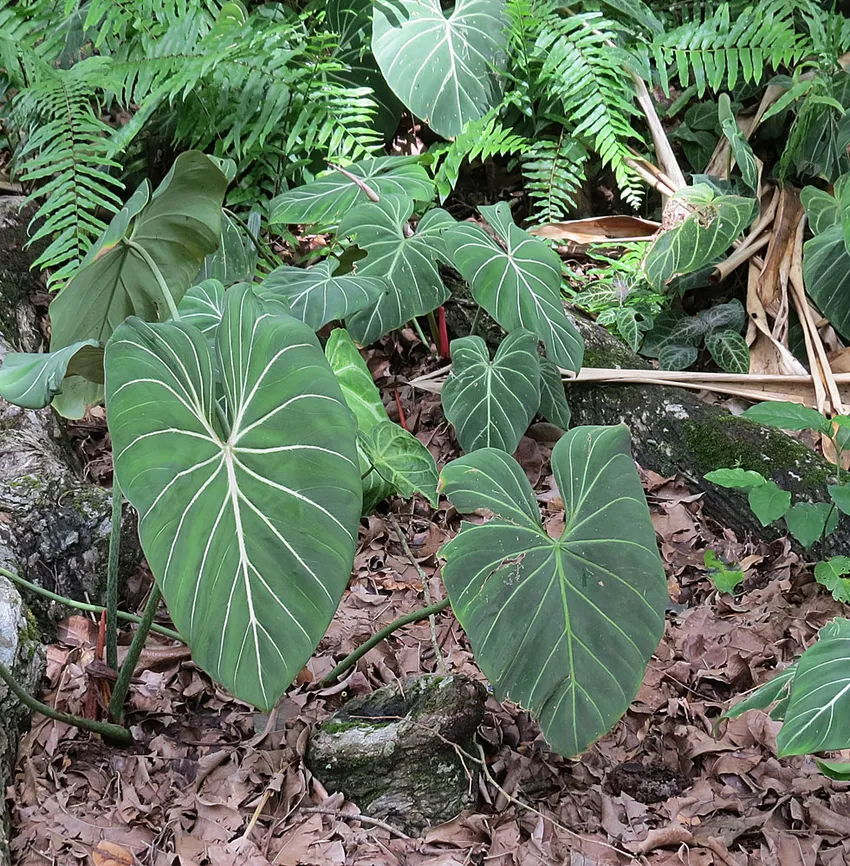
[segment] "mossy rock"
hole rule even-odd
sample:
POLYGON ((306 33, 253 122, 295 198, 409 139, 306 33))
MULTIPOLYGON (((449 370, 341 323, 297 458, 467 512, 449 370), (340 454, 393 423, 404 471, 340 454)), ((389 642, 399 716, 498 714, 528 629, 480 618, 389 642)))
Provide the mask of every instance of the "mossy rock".
POLYGON ((482 684, 467 677, 429 675, 386 686, 350 701, 315 731, 311 738, 307 756, 308 766, 328 791, 341 791, 367 815, 390 821, 412 835, 430 826, 454 818, 463 809, 475 805, 472 792, 476 790, 452 743, 469 750, 473 734, 483 718, 486 691, 482 684))

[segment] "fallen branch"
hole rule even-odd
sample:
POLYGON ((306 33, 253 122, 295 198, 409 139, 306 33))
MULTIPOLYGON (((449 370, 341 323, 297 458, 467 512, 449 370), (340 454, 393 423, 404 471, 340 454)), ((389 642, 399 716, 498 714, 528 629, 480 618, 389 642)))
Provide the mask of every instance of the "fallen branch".
POLYGON ((355 820, 361 823, 375 826, 385 830, 395 837, 406 840, 412 838, 392 825, 379 819, 374 818, 360 813, 349 813, 339 810, 322 807, 300 807, 298 811, 308 815, 311 814, 326 815, 347 820, 355 820))

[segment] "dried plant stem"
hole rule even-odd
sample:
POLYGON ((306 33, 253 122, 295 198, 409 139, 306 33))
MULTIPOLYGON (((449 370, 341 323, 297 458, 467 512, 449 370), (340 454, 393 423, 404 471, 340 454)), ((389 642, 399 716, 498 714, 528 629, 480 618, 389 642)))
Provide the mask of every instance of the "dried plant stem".
POLYGON ((79 717, 71 714, 58 711, 30 695, 19 685, 5 665, 0 662, 0 677, 19 701, 33 711, 41 714, 48 718, 74 726, 100 735, 106 739, 117 744, 130 745, 133 741, 132 735, 128 729, 122 726, 79 717))
POLYGON ((381 820, 364 815, 361 813, 348 813, 341 810, 322 807, 300 807, 298 811, 305 814, 311 814, 326 815, 342 819, 358 821, 361 823, 378 827, 385 830, 395 837, 402 839, 408 839, 412 838, 397 828, 381 820))
POLYGON ((113 476, 111 521, 112 521, 109 544, 107 579, 106 620, 106 664, 114 670, 118 670, 117 639, 117 615, 119 590, 118 583, 119 558, 121 538, 122 510, 123 496, 116 478, 113 476))
MULTIPOLYGON (((388 516, 388 521, 394 530, 399 539, 406 554, 416 570, 420 578, 427 607, 432 607, 432 599, 428 579, 412 552, 408 544, 407 539, 394 514, 390 512, 388 516)), ((447 668, 437 640, 435 614, 430 614, 429 620, 431 639, 437 662, 442 674, 447 674, 447 668)))

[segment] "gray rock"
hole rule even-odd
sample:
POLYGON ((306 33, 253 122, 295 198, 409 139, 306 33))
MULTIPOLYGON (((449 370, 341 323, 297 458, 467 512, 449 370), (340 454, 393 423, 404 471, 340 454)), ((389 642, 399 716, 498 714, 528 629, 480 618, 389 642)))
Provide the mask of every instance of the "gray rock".
POLYGON ((430 675, 383 687, 370 694, 352 699, 316 730, 310 741, 307 758, 310 769, 329 791, 341 791, 366 814, 389 822, 414 835, 431 825, 452 819, 463 809, 473 806, 477 782, 467 774, 475 771, 468 761, 466 767, 452 744, 469 751, 472 736, 483 718, 486 691, 482 684, 467 677, 430 675))
MULTIPOLYGON (((28 692, 36 694, 44 671, 44 652, 32 617, 26 610, 14 585, 0 575, 0 660, 12 673, 18 683, 28 692)), ((29 721, 30 713, 0 680, 0 790, 4 791, 11 782, 20 734, 29 721)), ((0 866, 7 866, 10 862, 10 823, 4 800, 0 807, 0 866)))

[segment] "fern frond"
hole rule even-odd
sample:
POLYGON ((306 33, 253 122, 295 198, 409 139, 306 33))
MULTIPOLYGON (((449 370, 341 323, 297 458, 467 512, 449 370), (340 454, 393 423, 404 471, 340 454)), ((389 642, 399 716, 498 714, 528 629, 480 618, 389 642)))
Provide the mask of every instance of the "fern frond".
POLYGON ((640 115, 634 104, 634 93, 622 69, 631 59, 615 44, 621 28, 598 13, 592 12, 551 19, 551 25, 543 28, 535 46, 535 53, 544 59, 542 75, 560 101, 572 137, 588 141, 599 154, 604 162, 612 167, 620 187, 629 191, 635 188, 634 178, 623 160, 629 155, 628 142, 644 143, 632 120, 640 115))
POLYGON ((115 213, 122 204, 117 192, 123 185, 108 173, 108 168, 120 166, 108 158, 107 136, 112 130, 98 118, 95 108, 106 61, 102 58, 91 58, 66 69, 57 69, 45 63, 26 62, 30 85, 15 103, 15 114, 29 132, 16 157, 18 179, 37 186, 28 200, 41 202, 32 223, 36 228, 28 243, 51 237, 51 242, 36 260, 35 265, 52 269, 50 284, 61 283, 67 280, 86 253, 91 243, 106 227, 97 212, 115 213))
POLYGON ((557 138, 538 138, 523 155, 522 166, 526 190, 533 203, 535 220, 541 223, 557 222, 565 219, 574 202, 574 195, 584 182, 588 153, 585 146, 562 131, 557 138))
POLYGON ((457 183, 462 165, 479 159, 485 161, 496 156, 505 156, 524 153, 529 148, 529 142, 523 137, 512 132, 510 128, 503 125, 494 109, 481 118, 467 123, 460 134, 439 153, 441 160, 435 179, 442 202, 446 199, 457 183))
POLYGON ((669 94, 669 78, 668 67, 672 66, 682 88, 687 88, 693 79, 700 97, 708 90, 734 89, 740 79, 748 83, 762 83, 766 72, 795 63, 806 51, 808 42, 797 30, 794 19, 794 5, 782 0, 767 0, 735 11, 728 2, 655 38, 650 46, 664 91, 669 94))

